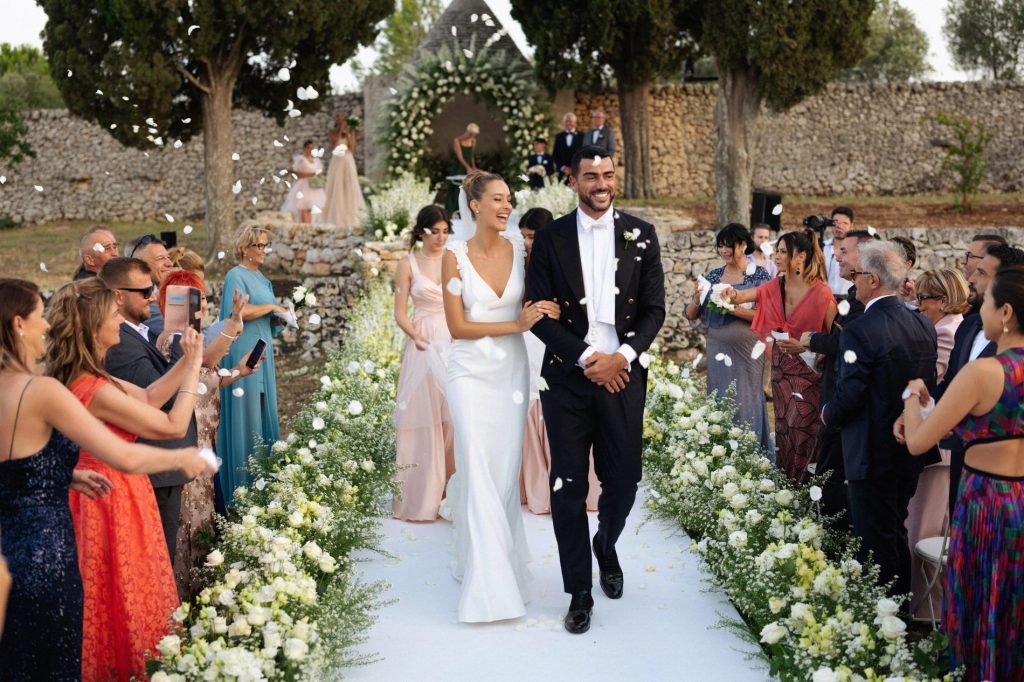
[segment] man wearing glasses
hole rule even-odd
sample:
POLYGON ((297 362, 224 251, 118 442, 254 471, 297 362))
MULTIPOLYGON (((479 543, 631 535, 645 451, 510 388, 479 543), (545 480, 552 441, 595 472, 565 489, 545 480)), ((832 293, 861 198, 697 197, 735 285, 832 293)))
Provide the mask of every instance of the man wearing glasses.
POLYGON ((80 243, 80 254, 81 262, 73 279, 78 280, 96 276, 103 265, 112 258, 118 256, 120 245, 108 227, 104 225, 93 225, 83 236, 80 243))
POLYGON ((149 266, 152 283, 153 296, 149 304, 150 313, 147 325, 153 335, 154 341, 164 330, 164 320, 156 299, 159 287, 168 274, 175 270, 164 242, 154 235, 148 234, 133 239, 125 245, 125 257, 141 259, 149 266))

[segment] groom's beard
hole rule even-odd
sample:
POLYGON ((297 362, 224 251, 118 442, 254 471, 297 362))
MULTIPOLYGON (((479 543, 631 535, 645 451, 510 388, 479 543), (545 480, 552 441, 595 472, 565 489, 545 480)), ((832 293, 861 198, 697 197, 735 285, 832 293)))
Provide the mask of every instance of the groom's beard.
POLYGON ((593 199, 592 194, 579 194, 578 196, 579 202, 583 204, 593 211, 602 213, 610 208, 615 196, 615 191, 609 188, 607 201, 604 205, 600 205, 593 199))

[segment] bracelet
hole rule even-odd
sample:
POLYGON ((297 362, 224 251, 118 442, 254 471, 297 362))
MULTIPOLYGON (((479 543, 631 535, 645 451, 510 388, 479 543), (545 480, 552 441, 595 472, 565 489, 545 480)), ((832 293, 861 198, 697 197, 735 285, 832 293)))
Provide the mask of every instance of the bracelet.
POLYGON ((197 399, 199 396, 198 392, 184 389, 180 389, 179 388, 178 393, 183 393, 190 394, 196 396, 197 399))
POLYGON ((226 333, 222 331, 221 330, 220 335, 232 341, 236 340, 240 334, 238 335, 230 335, 226 333))

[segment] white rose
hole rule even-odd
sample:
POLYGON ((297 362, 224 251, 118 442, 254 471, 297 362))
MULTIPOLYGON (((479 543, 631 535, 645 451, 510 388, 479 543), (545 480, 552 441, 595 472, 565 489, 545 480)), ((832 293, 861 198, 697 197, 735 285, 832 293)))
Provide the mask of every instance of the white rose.
POLYGON ((831 668, 823 667, 815 671, 812 676, 812 682, 837 682, 838 678, 836 673, 831 668))
POLYGON ((318 560, 324 552, 314 541, 308 541, 303 547, 303 552, 309 559, 318 560))
POLYGON ((280 453, 284 451, 287 447, 287 442, 279 440, 275 442, 272 446, 272 452, 276 453, 280 453))
POLYGON ((746 495, 742 493, 738 493, 730 498, 730 504, 733 508, 738 510, 746 507, 748 503, 748 499, 746 495))
POLYGON ((163 656, 174 656, 180 654, 181 639, 176 635, 170 634, 163 637, 157 645, 157 649, 163 656))
POLYGON ((710 452, 713 457, 723 457, 726 453, 726 448, 721 445, 715 445, 710 452))
POLYGON ((189 606, 186 604, 182 604, 172 613, 172 617, 175 621, 179 623, 183 623, 188 614, 189 606))
POLYGON ((777 622, 773 622, 764 626, 760 633, 760 641, 770 645, 776 643, 782 639, 788 632, 787 628, 783 625, 777 622))
POLYGON ((799 529, 798 538, 801 543, 808 543, 818 536, 818 529, 814 526, 810 526, 799 529))
POLYGON ((768 479, 763 479, 759 481, 758 488, 762 492, 771 492, 775 490, 776 486, 772 480, 768 479))
POLYGON ((220 566, 224 561, 224 556, 220 550, 214 550, 208 554, 205 565, 208 567, 213 567, 220 566))
POLYGON ((372 473, 375 469, 375 463, 371 460, 363 460, 360 466, 364 471, 368 473, 372 473))
POLYGON ((205 626, 201 623, 196 623, 191 627, 189 631, 191 636, 195 639, 201 639, 206 636, 207 632, 205 626))
POLYGON ((738 530, 731 533, 729 537, 729 544, 737 549, 746 546, 748 539, 747 532, 740 530, 738 530))
POLYGON ((226 633, 228 628, 226 618, 221 616, 213 618, 213 623, 212 627, 214 634, 222 634, 226 633))
POLYGON ((317 301, 316 297, 314 293, 310 292, 305 295, 304 298, 305 305, 309 307, 313 307, 317 305, 317 301))
POLYGON ((728 482, 723 488, 723 497, 726 499, 730 499, 739 492, 739 486, 732 482, 728 482))
POLYGON ((243 616, 237 616, 228 629, 229 636, 234 637, 241 637, 250 635, 252 630, 248 621, 243 616))
POLYGON ((904 636, 907 627, 905 622, 901 619, 895 616, 884 616, 881 620, 880 632, 885 639, 893 640, 904 636))
POLYGON ((290 638, 285 641, 283 649, 285 657, 292 660, 299 660, 305 657, 308 652, 308 646, 306 642, 296 638, 290 638))
POLYGON ((304 517, 301 510, 295 510, 290 514, 288 518, 289 524, 293 527, 301 527, 304 522, 304 517))
POLYGON ((876 610, 879 618, 883 618, 887 616, 895 616, 899 607, 897 602, 888 598, 880 598, 876 605, 876 610))
POLYGON ((799 620, 804 620, 810 612, 809 606, 805 603, 801 602, 797 602, 791 606, 790 615, 791 618, 799 620))
POLYGON ((234 599, 233 592, 229 589, 225 589, 219 593, 217 598, 217 602, 224 606, 231 606, 235 604, 234 599))
POLYGON ((261 627, 268 621, 272 613, 270 608, 254 606, 249 609, 246 618, 249 624, 256 627, 261 627))
POLYGON ((319 569, 325 573, 333 573, 337 567, 337 562, 331 555, 324 555, 319 561, 319 569))
POLYGON ((769 597, 769 607, 770 611, 774 614, 778 614, 785 605, 786 601, 777 597, 769 597))
POLYGON ((303 620, 298 622, 293 625, 291 634, 294 637, 304 641, 308 640, 311 633, 309 623, 303 620))
POLYGON ((774 497, 775 501, 780 505, 784 507, 790 506, 793 500, 793 494, 789 489, 784 489, 777 492, 774 497))

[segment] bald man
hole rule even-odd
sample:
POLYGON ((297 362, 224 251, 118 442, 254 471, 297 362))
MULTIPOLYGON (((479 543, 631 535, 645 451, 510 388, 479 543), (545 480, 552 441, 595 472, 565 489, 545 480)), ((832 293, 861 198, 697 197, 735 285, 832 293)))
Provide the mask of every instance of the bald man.
POLYGON ((80 251, 81 263, 73 279, 85 279, 96 275, 104 264, 112 258, 118 256, 120 244, 116 240, 115 235, 105 225, 93 225, 83 236, 80 242, 80 251))

